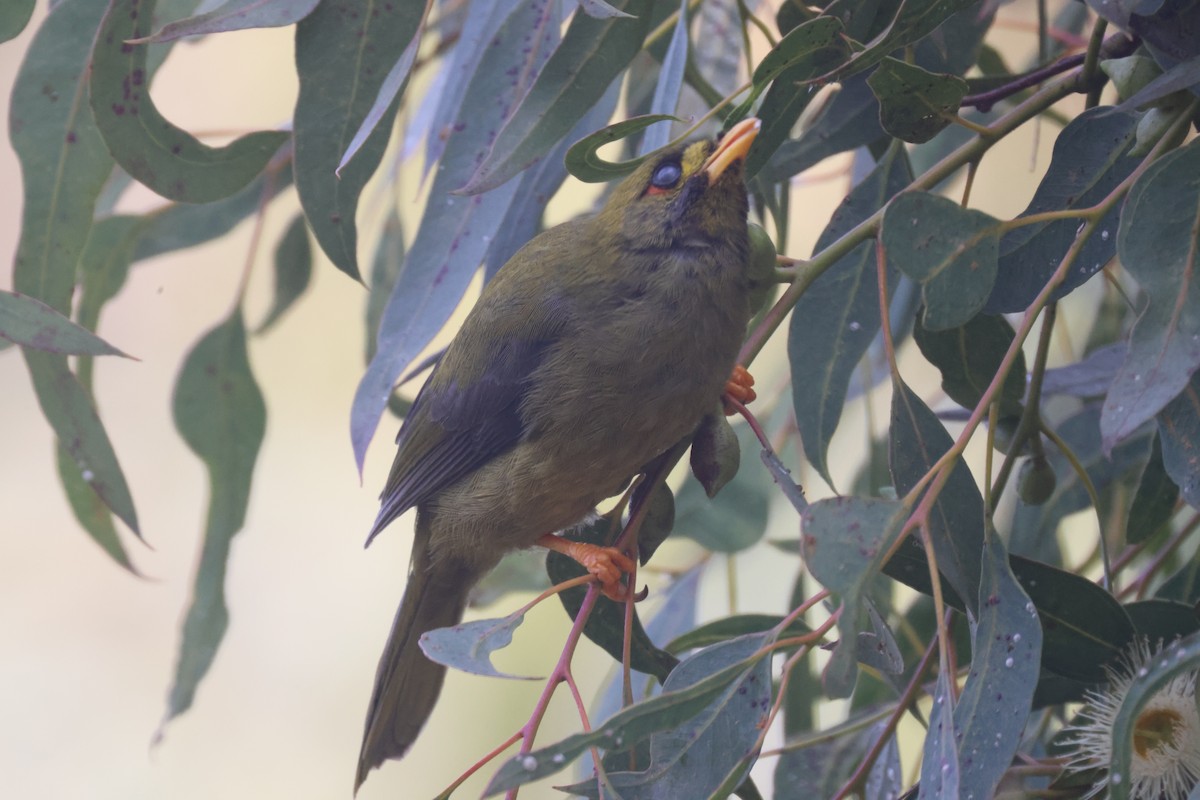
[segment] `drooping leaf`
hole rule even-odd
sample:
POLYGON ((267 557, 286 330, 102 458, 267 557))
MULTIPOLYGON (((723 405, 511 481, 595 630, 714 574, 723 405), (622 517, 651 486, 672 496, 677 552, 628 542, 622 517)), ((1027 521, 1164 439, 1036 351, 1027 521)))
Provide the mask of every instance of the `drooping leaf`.
POLYGON ((225 579, 233 536, 242 528, 247 510, 253 471, 265 429, 266 413, 262 395, 251 373, 246 348, 246 332, 240 309, 203 336, 185 358, 175 389, 173 404, 174 424, 189 447, 204 462, 208 472, 210 496, 201 552, 191 602, 184 622, 178 662, 163 724, 187 710, 192 704, 197 687, 210 668, 229 622, 224 593, 225 579))
MULTIPOLYGON (((788 349, 795 416, 807 457, 827 483, 832 482, 827 452, 842 412, 850 379, 880 327, 877 273, 872 245, 864 242, 819 276, 797 302, 789 322, 788 349)), ((878 210, 913 180, 903 148, 891 148, 867 177, 862 180, 841 203, 818 240, 816 250, 821 251, 878 210)), ((889 271, 889 286, 894 286, 895 270, 889 271)))
POLYGON ((955 726, 955 702, 950 679, 945 671, 939 671, 928 731, 925 738, 920 775, 921 798, 932 800, 957 800, 960 796, 961 766, 955 726))
POLYGON ((68 502, 76 518, 91 537, 116 563, 134 574, 138 574, 121 540, 114 522, 112 512, 84 478, 83 474, 64 447, 60 443, 56 448, 56 465, 68 502))
POLYGON ((393 208, 386 218, 372 261, 366 312, 365 338, 366 344, 365 360, 368 364, 375 355, 380 324, 386 304, 404 261, 405 247, 402 222, 397 209, 393 208))
POLYGON ((965 755, 959 766, 960 790, 963 796, 992 797, 1020 745, 1035 688, 1040 673, 1042 630, 1038 615, 1027 610, 1031 601, 1011 571, 1007 554, 998 534, 989 527, 985 542, 976 622, 973 626, 970 670, 954 713, 958 752, 965 755))
POLYGON ((825 587, 838 594, 843 607, 837 628, 841 639, 826 668, 823 679, 826 692, 832 697, 846 697, 853 689, 857 670, 855 648, 867 583, 879 570, 884 556, 896 538, 907 515, 905 507, 893 501, 848 497, 839 497, 820 501, 811 505, 804 517, 801 542, 805 564, 814 577, 825 587))
POLYGON ((426 203, 423 218, 385 308, 379 328, 378 347, 358 387, 351 412, 351 440, 359 468, 396 379, 446 323, 499 234, 520 183, 516 181, 484 195, 464 196, 453 193, 495 141, 495 134, 558 43, 557 2, 540 0, 516 6, 490 40, 495 45, 487 47, 463 97, 462 113, 455 124, 455 135, 448 141, 426 203))
POLYGON ((148 33, 155 0, 112 0, 95 40, 89 85, 91 106, 96 124, 111 155, 124 169, 142 183, 165 198, 192 203, 204 203, 228 197, 252 181, 288 137, 287 132, 263 131, 247 134, 222 147, 209 147, 163 118, 150 97, 147 70, 147 46, 125 44, 148 33))
MULTIPOLYGON (((1126 541, 1130 544, 1137 544, 1146 540, 1163 527, 1173 516, 1180 493, 1179 487, 1165 468, 1161 436, 1156 436, 1150 454, 1138 480, 1137 489, 1131 504, 1126 529, 1126 541)), ((1169 414, 1167 409, 1160 416, 1160 425, 1164 415, 1169 414)))
MULTIPOLYGON (((780 757, 774 773, 776 796, 792 798, 832 798, 843 787, 867 752, 884 733, 885 723, 880 722, 797 749, 788 749, 780 757)), ((900 766, 898 749, 892 736, 868 778, 868 786, 877 785, 880 790, 872 792, 869 788, 866 797, 872 800, 881 800, 887 797, 898 797, 902 787, 898 785, 902 774, 900 766)))
POLYGON ((616 76, 640 48, 649 26, 652 3, 648 0, 619 0, 611 5, 632 16, 600 19, 576 13, 556 50, 496 137, 487 156, 461 191, 475 195, 501 185, 542 156, 571 129, 575 122, 600 99, 616 76))
POLYGON ((294 24, 312 12, 320 0, 227 0, 219 6, 209 11, 166 24, 137 43, 161 43, 187 36, 204 35, 228 31, 260 28, 281 27, 294 24))
MULTIPOLYGON (((688 11, 688 0, 681 0, 678 19, 661 66, 650 109, 651 114, 674 115, 683 85, 685 67, 689 58, 688 11)), ((652 125, 644 134, 638 154, 646 155, 666 145, 670 140, 671 126, 665 122, 659 125, 652 125)))
POLYGON ((1200 630, 1200 621, 1192 604, 1161 598, 1133 601, 1124 606, 1138 635, 1145 638, 1150 642, 1171 642, 1177 638, 1189 635, 1200 630))
POLYGON ((1062 394, 1083 398, 1101 397, 1105 394, 1125 357, 1127 346, 1124 342, 1119 342, 1097 348, 1091 352, 1082 360, 1074 364, 1048 369, 1044 375, 1042 393, 1047 396, 1062 394))
POLYGON ((1158 429, 1162 450, 1162 462, 1167 474, 1175 483, 1186 502, 1194 508, 1200 508, 1200 372, 1193 375, 1189 383, 1178 396, 1167 405, 1158 415, 1158 429))
POLYGON ((960 104, 968 89, 966 81, 954 75, 936 74, 888 56, 868 78, 868 84, 880 103, 880 122, 885 131, 897 138, 910 143, 922 143, 928 141, 945 127, 951 124, 960 104))
MULTIPOLYGON (((759 541, 766 532, 767 515, 771 492, 762 468, 752 460, 742 461, 737 473, 724 487, 718 496, 710 499, 699 482, 687 481, 679 491, 676 506, 675 531, 715 552, 732 553, 748 548, 759 541)), ((754 453, 761 447, 749 425, 739 424, 733 426, 741 452, 754 453)))
POLYGON ((925 309, 923 323, 927 329, 938 330, 956 327, 969 321, 985 304, 996 276, 1000 225, 998 220, 979 211, 966 209, 945 198, 925 192, 905 192, 893 199, 885 210, 880 233, 887 258, 901 271, 922 284, 925 309))
POLYGON ((880 62, 892 52, 921 39, 941 25, 954 14, 972 8, 975 0, 903 0, 898 6, 895 16, 890 23, 861 50, 857 52, 852 60, 837 72, 838 78, 844 78, 863 71, 880 62))
MULTIPOLYGON (((949 478, 934 504, 929 517, 929 532, 940 572, 966 604, 973 617, 978 618, 977 600, 979 595, 981 560, 984 549, 984 510, 982 498, 968 467, 960 458, 954 465, 949 478)), ((889 444, 889 463, 896 492, 903 496, 909 492, 953 445, 953 440, 936 416, 906 384, 900 382, 894 385, 889 444)))
POLYGON ((523 609, 504 618, 479 620, 460 623, 451 627, 432 630, 421 635, 419 642, 422 652, 432 661, 462 671, 483 676, 524 680, 534 680, 538 678, 512 675, 496 670, 491 661, 491 654, 508 646, 512 640, 513 633, 524 621, 525 614, 523 609))
MULTIPOLYGON (((942 388, 950 398, 965 408, 973 410, 997 373, 1004 357, 1015 337, 1012 327, 1003 317, 979 314, 961 326, 946 330, 929 330, 918 319, 913 331, 913 337, 925 358, 940 370, 942 388)), ((1019 351, 997 397, 999 417, 1021 414, 1026 378, 1024 351, 1019 351)))
POLYGON ((1131 333, 1128 354, 1106 397, 1101 418, 1101 431, 1106 452, 1129 436, 1181 393, 1200 364, 1200 180, 1200 142, 1194 141, 1158 159, 1129 190, 1116 238, 1123 266, 1136 278, 1148 299, 1131 333))
POLYGON ((631 15, 624 11, 613 6, 604 0, 578 0, 579 7, 582 11, 590 16, 601 19, 615 17, 630 17, 631 15))
MULTIPOLYGON (((650 739, 650 764, 637 764, 637 771, 608 772, 608 781, 624 800, 648 800, 665 797, 708 797, 752 749, 771 704, 770 660, 764 658, 718 695, 699 713, 682 724, 653 734, 650 739)), ((750 658, 775 636, 768 634, 750 634, 707 647, 682 662, 672 671, 663 688, 664 693, 684 690, 723 668, 750 658)), ((733 778, 734 787, 745 777, 745 769, 733 778)))
POLYGON ((625 709, 590 732, 573 735, 559 742, 524 755, 517 755, 502 764, 486 787, 484 796, 488 797, 559 771, 590 747, 614 750, 627 748, 659 731, 669 731, 696 717, 729 692, 731 687, 736 689, 756 674, 767 655, 761 649, 740 660, 725 666, 682 688, 661 694, 625 709))
POLYGON ((0 290, 0 337, 20 345, 47 352, 78 355, 126 355, 90 331, 73 322, 44 303, 26 295, 0 290))
MULTIPOLYGON (((665 648, 670 652, 679 654, 691 649, 706 647, 735 638, 751 634, 763 633, 782 624, 784 617, 780 615, 766 614, 739 614, 718 619, 695 628, 673 639, 665 648)), ((796 619, 780 632, 780 638, 804 635, 811 632, 811 628, 800 619, 796 619)))
POLYGON ((35 7, 35 0, 10 0, 0 7, 0 43, 8 41, 19 35, 28 23, 35 7))
MULTIPOLYGON (((1017 219, 1052 211, 1088 208, 1101 200, 1132 172, 1140 160, 1127 154, 1136 136, 1136 120, 1133 115, 1112 113, 1111 109, 1089 109, 1071 121, 1056 138, 1050 164, 1029 205, 1017 219)), ((1015 228, 1004 235, 1000 245, 1000 270, 985 309, 989 314, 1023 312, 1041 291, 1075 241, 1080 225, 1079 219, 1060 219, 1015 228)), ((1084 283, 1104 267, 1116 252, 1116 238, 1120 207, 1116 206, 1105 216, 1097 230, 1082 247, 1074 264, 1052 297, 1060 298, 1084 283)))
POLYGON ((275 292, 271 308, 256 332, 260 334, 271 328, 305 291, 310 281, 312 269, 312 255, 308 237, 308 230, 303 215, 297 214, 288 225, 275 250, 274 257, 275 292))
MULTIPOLYGON (((623 654, 625 605, 600 597, 592 611, 584 628, 584 635, 607 652, 616 662, 621 663, 623 654)), ((633 669, 656 677, 660 682, 664 681, 678 662, 674 656, 658 647, 645 632, 635 607, 633 621, 629 663, 633 669)), ((615 541, 616 533, 608 517, 602 517, 594 522, 565 531, 562 535, 572 540, 607 546, 615 541)), ((545 569, 553 585, 587 574, 585 568, 573 559, 551 550, 546 556, 545 569)), ((570 618, 575 619, 581 609, 588 587, 579 586, 557 593, 570 618)))
POLYGON ((296 27, 296 67, 300 86, 294 118, 295 180, 303 209, 316 239, 335 266, 358 281, 356 213, 360 194, 381 161, 396 108, 394 104, 385 112, 350 163, 338 167, 355 134, 370 111, 398 55, 417 34, 425 6, 418 2, 388 3, 372 0, 359 12, 334 2, 323 2, 296 27))

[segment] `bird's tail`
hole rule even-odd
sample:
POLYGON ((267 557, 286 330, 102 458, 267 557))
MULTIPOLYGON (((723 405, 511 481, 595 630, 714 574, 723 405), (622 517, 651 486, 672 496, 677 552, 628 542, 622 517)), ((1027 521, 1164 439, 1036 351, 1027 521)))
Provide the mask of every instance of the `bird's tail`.
POLYGON ((445 667, 428 660, 417 644, 422 633, 438 628, 455 625, 462 619, 469 591, 479 576, 464 564, 430 557, 428 546, 429 535, 419 519, 405 592, 380 661, 368 710, 355 781, 355 793, 370 771, 387 760, 401 758, 416 738, 437 700, 445 675, 445 667))

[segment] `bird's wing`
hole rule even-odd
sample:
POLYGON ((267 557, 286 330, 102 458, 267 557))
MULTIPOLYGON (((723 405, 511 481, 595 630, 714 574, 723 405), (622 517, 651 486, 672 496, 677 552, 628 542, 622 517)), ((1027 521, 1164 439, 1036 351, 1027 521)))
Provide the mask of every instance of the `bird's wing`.
POLYGON ((368 537, 368 542, 395 518, 519 443, 526 429, 519 410, 532 376, 554 338, 502 338, 489 340, 476 339, 467 344, 485 351, 469 360, 486 366, 480 376, 462 385, 444 376, 461 373, 453 367, 465 358, 452 347, 421 390, 397 438, 398 452, 381 497, 382 507, 368 537))

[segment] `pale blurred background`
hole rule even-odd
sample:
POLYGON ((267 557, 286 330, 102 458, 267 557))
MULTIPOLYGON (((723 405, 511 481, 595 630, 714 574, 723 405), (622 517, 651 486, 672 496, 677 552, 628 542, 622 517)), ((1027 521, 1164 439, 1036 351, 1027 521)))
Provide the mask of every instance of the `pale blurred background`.
MULTIPOLYGON (((140 360, 103 359, 96 370, 100 411, 131 486, 149 549, 128 537, 127 545, 145 580, 118 569, 77 526, 63 498, 53 462, 53 442, 15 347, 0 354, 0 796, 16 798, 348 798, 376 660, 403 588, 412 516, 395 525, 367 552, 361 548, 391 456, 396 420, 384 418, 360 486, 348 440, 348 411, 363 365, 363 290, 319 256, 311 290, 274 330, 250 341, 250 359, 268 405, 268 422, 246 526, 235 541, 227 580, 230 630, 192 710, 168 726, 161 744, 151 747, 171 680, 207 503, 205 470, 172 428, 170 402, 176 370, 188 348, 228 313, 250 244, 250 223, 217 243, 136 265, 125 288, 101 319, 100 335, 140 360)), ((240 131, 278 126, 290 118, 295 93, 290 29, 223 34, 175 49, 152 88, 166 116, 191 131, 240 131)), ((365 799, 433 796, 522 723, 542 685, 451 674, 433 720, 406 759, 374 773, 359 795, 365 799)), ((972 203, 995 214, 1012 216, 1022 209, 1049 157, 1050 132, 1036 145, 1031 136, 1012 137, 984 161, 972 203)), ((780 611, 798 563, 764 544, 737 559, 738 610, 780 611)), ((512 648, 496 658, 501 669, 544 676, 556 659, 568 626, 565 614, 554 601, 532 612, 512 648)), ((847 186, 843 162, 817 167, 797 202, 791 255, 805 256, 847 186)), ((19 166, 5 136, 0 156, 0 288, 9 289, 21 207, 19 166)), ((271 300, 270 252, 297 204, 289 194, 270 208, 251 281, 247 321, 256 326, 271 300)), ((7 132, 7 99, 36 20, 19 39, 0 45, 0 117, 7 132)), ((702 616, 729 612, 725 559, 713 560, 704 579, 702 616)), ((576 661, 584 694, 594 694, 609 673, 608 657, 585 642, 576 661)), ((784 384, 781 336, 755 367, 766 400, 784 384)), ((578 729, 573 710, 558 701, 538 740, 544 745, 578 729)), ((849 409, 841 433, 850 448, 860 448, 862 411, 849 409)), ((779 508, 768 538, 795 538, 795 515, 779 508)), ((700 551, 679 543, 663 559, 680 566, 696 562, 700 551)), ((508 596, 482 615, 503 616, 528 598, 508 596)), ((522 798, 563 797, 545 785, 523 790, 522 798)), ((478 797, 489 768, 457 795, 478 797)), ((829 489, 799 470, 812 499, 829 489)), ((152 208, 159 200, 139 194, 130 208, 152 208)), ((755 771, 767 785, 774 763, 768 759, 755 771)), ((379 190, 367 190, 365 201, 379 206, 379 190)), ((552 783, 572 783, 575 774, 562 772, 552 783)), ((419 211, 412 198, 402 196, 402 208, 419 211)), ((372 253, 368 234, 359 259, 372 253)), ((1009 31, 1029 47, 1032 36, 1009 31)))

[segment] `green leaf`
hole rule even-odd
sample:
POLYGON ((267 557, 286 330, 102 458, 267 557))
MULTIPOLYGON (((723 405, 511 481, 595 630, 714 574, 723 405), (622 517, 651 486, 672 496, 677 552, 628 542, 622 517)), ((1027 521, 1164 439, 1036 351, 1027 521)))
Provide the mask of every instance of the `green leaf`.
POLYGON ((922 284, 925 309, 923 324, 931 330, 952 328, 966 323, 984 306, 996 277, 1000 224, 998 220, 982 212, 966 209, 943 197, 923 192, 906 192, 894 198, 885 210, 880 234, 887 258, 901 271, 922 284))
POLYGON ((386 304, 404 261, 405 255, 405 245, 402 222, 397 209, 393 207, 388 215, 378 241, 372 263, 365 318, 366 362, 369 363, 375 354, 380 324, 386 304))
MULTIPOLYGON (((780 757, 774 773, 776 796, 780 798, 833 798, 851 777, 856 767, 879 738, 885 734, 886 722, 880 722, 838 735, 833 735, 818 742, 795 748, 792 739, 787 742, 788 748, 780 757)), ((894 734, 889 739, 867 778, 866 797, 872 800, 889 797, 899 797, 903 789, 901 782, 903 773, 894 734)))
POLYGON ((96 124, 112 157, 130 174, 152 190, 170 199, 192 203, 203 203, 227 197, 239 191, 260 172, 289 135, 283 132, 263 131, 248 134, 223 147, 211 148, 163 118, 150 97, 147 73, 147 46, 124 43, 147 33, 156 0, 111 0, 92 52, 90 101, 96 124))
MULTIPOLYGON (((873 246, 869 242, 861 244, 822 273, 801 296, 792 312, 788 335, 788 353, 792 376, 791 387, 796 420, 807 458, 826 482, 832 484, 828 455, 829 446, 842 414, 850 379, 880 328, 879 293, 873 246)), ((816 243, 815 251, 819 253, 878 210, 912 181, 912 174, 903 148, 891 147, 868 176, 861 181, 840 204, 816 243)), ((889 273, 889 285, 893 286, 897 276, 893 268, 889 273)))
POLYGON ((1132 96, 1122 102, 1116 109, 1122 111, 1131 111, 1149 106, 1176 92, 1188 90, 1200 83, 1200 56, 1196 56, 1173 66, 1144 86, 1132 96))
POLYGON ((805 563, 812 574, 822 585, 840 596, 842 612, 837 624, 841 639, 826 668, 823 681, 826 692, 832 697, 847 697, 853 689, 856 674, 855 647, 867 585, 879 570, 884 556, 898 535, 909 510, 897 502, 853 497, 840 497, 820 501, 811 505, 803 520, 802 551, 805 563))
POLYGON ((958 737, 955 729, 954 696, 946 670, 939 670, 934 697, 934 705, 930 715, 929 727, 924 744, 920 775, 920 797, 932 800, 957 800, 960 796, 961 765, 959 759, 958 737))
POLYGON ((69 370, 65 356, 26 350, 24 354, 43 413, 54 429, 60 444, 80 471, 81 477, 115 514, 140 538, 137 516, 129 489, 108 436, 98 416, 89 392, 69 370))
POLYGON ((634 117, 609 125, 581 139, 570 146, 565 155, 565 162, 568 172, 578 180, 588 183, 607 182, 623 176, 631 172, 647 158, 648 152, 635 158, 620 162, 612 162, 602 159, 597 152, 603 146, 628 137, 648 128, 655 123, 662 121, 682 121, 669 114, 648 114, 634 117))
POLYGON ((1112 776, 1131 776, 1131 753, 1136 722, 1139 712, 1151 698, 1178 677, 1183 677, 1200 668, 1200 633, 1195 633, 1168 646, 1151 659, 1130 678, 1129 686, 1113 719, 1111 759, 1108 768, 1109 780, 1107 786, 1110 800, 1129 800, 1131 780, 1113 781, 1112 776))
POLYGON ((1081 361, 1061 367, 1051 368, 1046 371, 1043 381, 1042 394, 1048 396, 1062 394, 1082 398, 1101 397, 1106 393, 1125 356, 1127 345, 1122 341, 1095 348, 1081 361))
POLYGON ((204 35, 228 31, 261 28, 280 27, 295 24, 314 10, 320 0, 227 0, 213 10, 164 25, 152 34, 135 43, 161 43, 187 36, 204 35))
POLYGON ((83 473, 60 442, 55 450, 57 470, 69 504, 76 518, 84 529, 92 538, 115 562, 135 575, 139 575, 122 543, 113 520, 112 512, 83 477, 83 473))
POLYGON ((265 431, 266 413, 263 398, 251 372, 246 349, 246 333, 241 312, 238 308, 230 317, 204 335, 185 358, 175 389, 173 403, 174 424, 187 444, 205 464, 208 471, 210 494, 202 548, 191 602, 183 626, 179 658, 163 724, 190 708, 198 685, 210 668, 229 621, 223 590, 232 539, 244 524, 254 467, 265 431))
POLYGON ((1200 508, 1200 371, 1192 376, 1191 380, 1178 397, 1171 401, 1158 415, 1158 429, 1162 451, 1162 462, 1167 474, 1175 483, 1186 502, 1195 508, 1200 508))
POLYGON ((452 193, 482 159, 500 127, 558 41, 557 3, 547 0, 517 5, 491 37, 465 92, 454 135, 448 141, 431 188, 421 222, 383 313, 376 352, 358 386, 351 412, 351 440, 359 469, 397 377, 439 332, 456 309, 479 266, 498 237, 521 184, 517 181, 482 196, 467 197, 452 193))
POLYGON ((133 256, 135 261, 189 248, 220 238, 249 216, 264 211, 268 203, 292 184, 292 173, 290 169, 278 169, 273 164, 262 175, 236 194, 218 201, 198 205, 183 203, 169 204, 145 215, 143 228, 138 238, 133 256))
POLYGON ((884 59, 868 79, 868 84, 880 103, 880 122, 885 131, 897 138, 910 143, 922 143, 928 141, 944 128, 952 123, 960 104, 968 89, 966 81, 954 75, 932 73, 914 65, 889 57, 884 59))
POLYGON ((295 180, 304 212, 317 241, 337 268, 358 281, 356 213, 361 191, 376 170, 388 142, 395 105, 387 111, 351 161, 338 170, 344 153, 374 103, 400 49, 417 35, 425 4, 414 2, 396 4, 367 0, 359 13, 352 14, 335 2, 323 2, 296 27, 296 68, 300 86, 294 118, 295 180))
POLYGON ((0 44, 16 37, 24 30, 32 15, 35 5, 35 0, 9 0, 0 7, 0 44))
POLYGON ((276 248, 274 256, 275 292, 272 307, 256 332, 261 334, 274 325, 281 317, 306 290, 310 281, 312 269, 312 255, 304 215, 297 214, 288 225, 276 248))
MULTIPOLYGON (((723 783, 728 773, 740 766, 744 756, 752 752, 771 704, 772 695, 770 658, 761 658, 697 714, 683 723, 653 734, 650 739, 650 764, 638 764, 640 771, 608 772, 609 782, 623 800, 651 800, 655 798, 704 798, 723 783)), ((746 661, 777 637, 769 633, 747 635, 705 648, 682 662, 672 671, 663 688, 664 693, 685 690, 731 664, 746 661)), ((734 786, 739 785, 749 770, 748 764, 731 780, 734 786)))
MULTIPOLYGON (((1139 478, 1136 493, 1132 501, 1126 526, 1126 543, 1135 544, 1145 541, 1169 522, 1175 511, 1175 507, 1180 494, 1178 485, 1173 481, 1164 464, 1161 436, 1155 436, 1151 452, 1139 478)), ((1200 424, 1196 432, 1200 435, 1200 424)))
POLYGON ((619 9, 614 7, 604 0, 578 0, 580 10, 590 16, 601 19, 616 17, 630 17, 631 15, 619 9))
POLYGON ((524 755, 516 755, 504 763, 491 779, 483 795, 487 797, 557 772, 591 747, 613 750, 628 748, 658 732, 671 730, 702 713, 717 699, 728 694, 731 687, 735 689, 757 672, 762 662, 770 659, 761 650, 722 668, 683 688, 668 691, 623 710, 592 731, 573 735, 555 744, 524 755))
MULTIPOLYGON (((696 648, 706 647, 738 637, 753 634, 763 633, 781 625, 784 619, 783 615, 763 614, 740 614, 718 619, 695 628, 673 639, 666 647, 667 651, 677 654, 696 648)), ((811 633, 811 628, 799 618, 791 622, 788 627, 779 633, 779 638, 787 638, 811 633)))
POLYGON ((47 352, 78 355, 126 355, 90 331, 73 322, 47 305, 33 298, 20 294, 0 290, 0 336, 20 345, 47 352))
POLYGON ((958 752, 972 755, 960 763, 960 789, 963 797, 993 797, 1021 742, 1040 671, 1042 630, 1037 614, 1027 611, 1031 601, 1011 571, 1007 554, 998 534, 989 527, 984 548, 977 617, 973 626, 970 671, 954 712, 958 752))
POLYGON ((545 567, 545 555, 537 549, 522 549, 509 552, 501 559, 500 563, 472 587, 468 600, 468 607, 482 607, 491 605, 501 598, 512 592, 528 592, 539 593, 550 587, 545 567))
MULTIPOLYGON (((1111 109, 1095 108, 1086 111, 1071 121, 1056 137, 1051 162, 1028 206, 1017 219, 1047 212, 1086 209, 1101 201, 1141 162, 1127 154, 1136 137, 1136 117, 1128 114, 1114 114, 1111 109)), ((1001 238, 1000 270, 985 309, 989 314, 1023 312, 1041 291, 1075 241, 1080 225, 1078 219, 1061 219, 1013 228, 1001 238)), ((1117 204, 1103 217, 1097 231, 1080 249, 1078 258, 1052 297, 1061 298, 1088 280, 1107 264, 1116 251, 1116 233, 1121 210, 1117 204)))
MULTIPOLYGON (((600 596, 584 628, 584 635, 607 652, 616 662, 621 663, 623 658, 625 605, 600 596)), ((637 671, 653 675, 662 683, 678 662, 674 656, 659 648, 645 632, 635 607, 633 619, 630 659, 631 667, 637 671)), ((606 546, 610 545, 619 531, 614 531, 612 521, 607 516, 561 533, 567 539, 606 546)), ((545 569, 553 585, 587 574, 586 569, 575 560, 551 550, 546 556, 545 569)), ((558 593, 559 598, 571 619, 578 617, 588 586, 578 586, 558 593)))
POLYGON ((1174 600, 1191 605, 1200 602, 1200 557, 1193 556, 1185 561, 1186 562, 1157 589, 1156 596, 1163 599, 1174 600))
MULTIPOLYGON (((678 19, 662 63, 650 108, 650 114, 675 114, 683 84, 685 68, 689 58, 688 11, 688 0, 681 0, 678 19)), ((671 125, 665 123, 651 126, 646 132, 639 147, 639 154, 646 155, 666 145, 671 139, 671 125)))
POLYGON ((893 51, 924 38, 958 12, 967 10, 975 4, 975 0, 902 0, 893 20, 838 72, 838 78, 842 79, 867 69, 881 61, 893 51))
POLYGON ((1129 602, 1125 607, 1138 635, 1151 642, 1161 641, 1169 642, 1181 637, 1192 634, 1200 630, 1200 620, 1192 604, 1159 598, 1129 602))
MULTIPOLYGON (((961 458, 956 461, 949 478, 933 506, 929 519, 929 531, 940 572, 965 602, 973 617, 978 618, 980 611, 976 603, 979 595, 981 558, 984 551, 984 515, 983 500, 968 467, 961 458)), ((901 381, 894 384, 889 442, 889 464, 897 494, 906 495, 953 445, 953 441, 937 417, 907 385, 901 381)))
MULTIPOLYGON (((674 529, 678 535, 686 537, 715 552, 730 553, 741 551, 757 543, 765 534, 771 490, 763 470, 752 461, 742 463, 737 473, 715 498, 709 499, 699 482, 687 481, 679 491, 676 504, 676 515, 674 529)), ((760 446, 755 435, 748 424, 733 425, 741 452, 755 452, 760 446)))
POLYGON ((460 192, 476 194, 501 185, 542 156, 600 99, 612 81, 640 48, 649 27, 652 3, 648 0, 620 0, 612 5, 636 18, 597 19, 576 13, 559 44, 497 136, 488 155, 460 192))
MULTIPOLYGON (((870 90, 864 75, 858 74, 841 83, 841 89, 830 101, 820 119, 797 139, 789 139, 782 142, 756 174, 770 176, 772 180, 779 181, 802 172, 830 156, 880 141, 886 136, 878 120, 878 102, 870 90)), ((763 146, 764 152, 774 141, 774 136, 763 146)), ((747 170, 754 165, 748 158, 747 170)))
MULTIPOLYGON (((1015 337, 1012 326, 1002 317, 979 314, 961 326, 947 330, 933 331, 926 329, 919 317, 913 331, 913 337, 925 358, 940 370, 942 388, 950 398, 965 408, 974 410, 999 369, 1003 358, 1015 337)), ((1025 390, 1026 372, 1024 353, 1020 350, 997 396, 999 417, 1020 415, 1025 390)))
POLYGON ((1131 333, 1127 357, 1108 392, 1101 417, 1101 431, 1106 452, 1110 450, 1165 407, 1184 390, 1200 363, 1200 166, 1200 141, 1195 140, 1157 160, 1133 185, 1126 200, 1117 237, 1121 261, 1149 298, 1131 333))
POLYGON ((512 675, 496 670, 491 661, 491 654, 508 646, 512 640, 513 633, 524 621, 526 610, 522 609, 504 618, 479 620, 461 623, 451 627, 432 630, 421 635, 419 642, 421 650, 431 661, 469 673, 491 677, 525 680, 537 680, 537 678, 512 675))
POLYGON ((815 94, 807 90, 804 84, 832 70, 849 57, 850 51, 845 39, 838 35, 842 23, 830 17, 818 17, 792 30, 764 58, 755 71, 755 86, 752 97, 761 91, 767 81, 771 83, 756 114, 762 121, 761 129, 747 156, 745 169, 747 177, 757 175, 772 155, 789 136, 794 125, 815 94))

